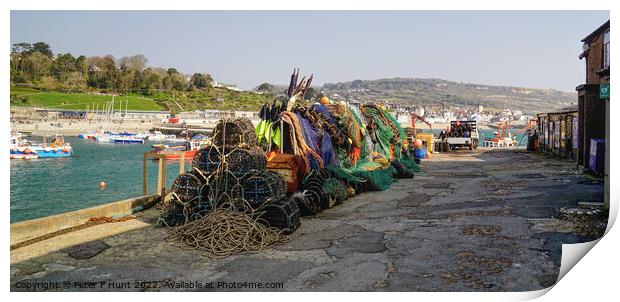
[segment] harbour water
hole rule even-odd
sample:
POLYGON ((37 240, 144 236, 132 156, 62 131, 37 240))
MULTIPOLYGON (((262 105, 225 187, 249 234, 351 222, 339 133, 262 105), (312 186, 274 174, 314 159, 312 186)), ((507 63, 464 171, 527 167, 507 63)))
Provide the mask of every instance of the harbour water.
MULTIPOLYGON (((75 155, 68 158, 53 158, 30 160, 10 160, 10 219, 12 223, 90 207, 142 195, 142 169, 143 153, 148 152, 153 143, 125 145, 119 145, 107 143, 101 143, 70 137, 65 137, 65 141, 71 144, 75 155), (105 189, 99 189, 99 181, 105 181, 107 185, 105 189)), ((157 184, 157 161, 148 160, 148 185, 149 193, 155 193, 157 184)), ((167 164, 167 188, 171 185, 174 179, 179 173, 179 162, 167 164)), ((192 163, 186 162, 186 170, 190 167, 192 163)), ((35 141, 40 140, 34 136, 35 141)))

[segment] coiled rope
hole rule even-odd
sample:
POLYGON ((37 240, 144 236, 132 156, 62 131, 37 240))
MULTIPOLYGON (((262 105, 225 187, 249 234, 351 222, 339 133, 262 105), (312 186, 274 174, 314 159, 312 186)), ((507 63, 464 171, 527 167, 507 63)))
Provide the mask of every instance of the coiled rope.
POLYGON ((232 207, 222 207, 212 210, 208 215, 184 225, 168 229, 166 239, 169 241, 179 242, 184 246, 207 251, 210 258, 223 258, 234 254, 257 253, 265 249, 288 241, 288 237, 282 234, 282 231, 275 228, 267 227, 265 223, 244 212, 239 212, 232 207))

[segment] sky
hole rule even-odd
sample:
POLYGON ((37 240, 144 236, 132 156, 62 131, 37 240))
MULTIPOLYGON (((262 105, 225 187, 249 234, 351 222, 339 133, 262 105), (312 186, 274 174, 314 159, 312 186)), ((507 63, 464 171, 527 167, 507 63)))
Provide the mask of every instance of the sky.
POLYGON ((398 77, 433 78, 480 84, 514 86, 572 91, 585 80, 585 62, 578 59, 582 39, 609 19, 609 11, 11 11, 10 43, 44 41, 50 45, 54 53, 70 53, 74 55, 99 56, 110 54, 118 58, 142 53, 153 67, 174 67, 183 73, 208 72, 219 82, 238 85, 241 89, 251 89, 263 82, 286 84, 293 68, 299 67, 302 75, 315 74, 314 84, 398 77))

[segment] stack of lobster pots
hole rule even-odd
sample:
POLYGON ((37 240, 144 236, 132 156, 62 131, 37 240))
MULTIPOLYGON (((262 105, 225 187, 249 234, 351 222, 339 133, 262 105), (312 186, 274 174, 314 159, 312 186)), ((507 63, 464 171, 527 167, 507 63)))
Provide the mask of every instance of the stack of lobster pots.
POLYGON ((193 160, 192 170, 178 176, 172 185, 172 199, 165 205, 160 218, 160 224, 166 226, 181 225, 207 215, 210 210, 219 207, 233 207, 239 211, 247 213, 268 226, 282 229, 285 234, 294 232, 299 225, 300 212, 296 202, 291 196, 287 197, 287 183, 282 174, 267 169, 267 159, 263 150, 258 146, 254 127, 249 119, 245 118, 221 119, 215 127, 212 143, 198 151, 193 160))

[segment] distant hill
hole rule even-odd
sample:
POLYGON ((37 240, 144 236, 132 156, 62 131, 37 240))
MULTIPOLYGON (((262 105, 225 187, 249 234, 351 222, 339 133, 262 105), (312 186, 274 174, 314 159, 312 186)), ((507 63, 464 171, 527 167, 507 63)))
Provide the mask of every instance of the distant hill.
POLYGON ((383 101, 408 105, 433 105, 456 106, 460 105, 475 106, 482 105, 486 108, 505 109, 503 108, 517 109, 527 113, 545 112, 559 109, 569 106, 577 101, 576 93, 566 92, 549 89, 542 89, 462 83, 436 79, 404 78, 393 78, 389 79, 367 80, 357 80, 340 83, 325 83, 321 89, 327 95, 338 94, 349 99, 354 99, 360 101, 383 101))

